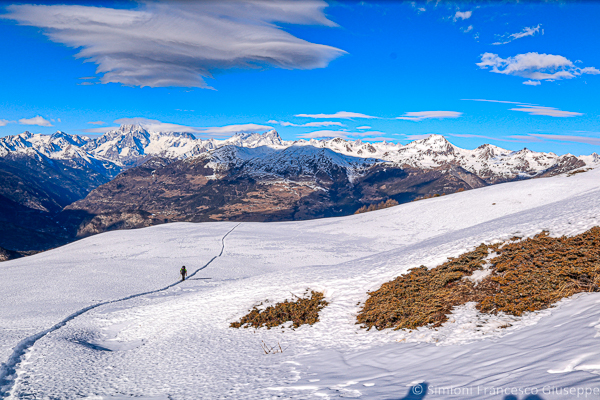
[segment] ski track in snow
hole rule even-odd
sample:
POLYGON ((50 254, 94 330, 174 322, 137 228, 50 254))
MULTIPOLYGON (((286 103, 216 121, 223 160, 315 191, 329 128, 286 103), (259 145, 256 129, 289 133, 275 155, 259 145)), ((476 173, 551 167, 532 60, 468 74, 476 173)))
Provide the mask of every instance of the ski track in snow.
MULTIPOLYGON (((96 308, 109 304, 117 303, 143 296, 162 292, 182 283, 181 280, 159 289, 131 295, 119 299, 107 301, 89 306, 75 312, 50 328, 30 336, 18 343, 6 362, 1 365, 0 376, 0 396, 6 397, 10 395, 14 382, 17 377, 17 367, 22 361, 27 351, 42 337, 63 327, 69 322, 81 315, 96 308)), ((225 238, 241 224, 237 224, 231 229, 221 238, 222 244, 221 250, 219 254, 215 256, 202 266, 189 275, 187 279, 191 278, 199 272, 207 267, 216 259, 222 256, 225 248, 225 238)))

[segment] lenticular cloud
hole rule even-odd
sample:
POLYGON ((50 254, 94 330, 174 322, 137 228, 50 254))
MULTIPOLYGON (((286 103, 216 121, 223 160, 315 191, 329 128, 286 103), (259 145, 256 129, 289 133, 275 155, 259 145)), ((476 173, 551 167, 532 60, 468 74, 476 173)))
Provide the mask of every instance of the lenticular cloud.
POLYGON ((101 83, 113 82, 131 86, 154 87, 177 86, 208 88, 204 78, 211 78, 215 71, 233 68, 257 68, 272 67, 288 69, 309 69, 326 67, 330 61, 343 54, 343 50, 302 40, 282 30, 274 23, 306 24, 337 26, 322 13, 327 4, 321 1, 271 2, 236 1, 232 2, 170 3, 149 3, 138 9, 119 9, 96 7, 56 5, 49 6, 33 5, 14 5, 7 7, 8 13, 0 17, 16 20, 19 24, 41 27, 51 40, 80 50, 77 56, 94 62, 98 65, 97 72, 102 74, 101 83))

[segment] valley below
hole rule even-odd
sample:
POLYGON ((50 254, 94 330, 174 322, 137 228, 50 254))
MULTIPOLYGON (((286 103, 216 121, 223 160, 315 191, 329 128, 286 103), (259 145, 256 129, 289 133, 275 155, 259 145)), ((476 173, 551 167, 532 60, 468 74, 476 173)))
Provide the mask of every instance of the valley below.
POLYGON ((599 155, 579 156, 506 150, 490 145, 483 145, 474 150, 459 149, 437 134, 404 146, 386 142, 366 143, 341 139, 283 141, 275 131, 259 134, 238 134, 222 141, 196 139, 192 134, 151 132, 138 125, 125 125, 96 139, 58 132, 49 136, 25 133, 0 139, 0 205, 0 246, 3 260, 57 247, 88 236, 112 230, 140 228, 172 222, 236 221, 241 222, 295 221, 351 215, 359 209, 388 201, 403 203, 508 182, 583 171, 600 164, 599 155))

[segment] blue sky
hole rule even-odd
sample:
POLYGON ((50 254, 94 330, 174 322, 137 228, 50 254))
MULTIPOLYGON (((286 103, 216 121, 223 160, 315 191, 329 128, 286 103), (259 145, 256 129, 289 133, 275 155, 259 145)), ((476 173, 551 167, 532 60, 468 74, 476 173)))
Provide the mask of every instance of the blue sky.
POLYGON ((0 12, 0 88, 0 137, 27 131, 49 133, 59 130, 76 134, 97 134, 126 122, 140 122, 150 128, 192 132, 199 137, 225 137, 237 131, 263 131, 272 126, 286 139, 335 136, 367 140, 388 140, 403 143, 434 133, 445 135, 453 144, 470 149, 487 142, 509 149, 527 148, 558 153, 588 154, 600 151, 600 28, 596 27, 600 16, 600 3, 396 2, 367 3, 318 1, 253 3, 241 1, 229 2, 138 3, 134 2, 29 5, 5 3, 0 12))

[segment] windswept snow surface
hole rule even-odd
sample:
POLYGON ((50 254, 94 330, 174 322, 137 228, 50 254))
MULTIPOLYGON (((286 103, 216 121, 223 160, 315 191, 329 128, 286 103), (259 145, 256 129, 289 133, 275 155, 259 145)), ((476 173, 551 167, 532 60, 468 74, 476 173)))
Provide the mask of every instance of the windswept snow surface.
POLYGON ((600 223, 600 168, 585 173, 497 185, 348 217, 286 223, 177 223, 136 230, 105 233, 45 253, 0 264, 0 355, 6 364, 0 371, 1 392, 10 398, 57 399, 213 399, 330 398, 349 397, 371 399, 472 398, 523 399, 532 393, 544 399, 600 397, 600 294, 580 294, 550 309, 520 317, 480 315, 471 303, 458 308, 439 330, 395 331, 366 331, 355 324, 355 317, 370 290, 418 265, 433 267, 478 245, 549 230, 551 235, 578 234, 600 223), (297 329, 232 329, 227 326, 262 301, 276 302, 300 294, 307 288, 324 291, 330 305, 322 311, 319 323, 297 329), (28 340, 92 305, 151 291, 156 292, 91 308, 34 341, 28 340), (213 261, 187 281, 164 290, 158 290, 176 282, 181 264, 193 271, 213 261), (262 341, 270 346, 282 345, 283 353, 263 354, 262 341), (17 350, 20 344, 27 343, 21 355, 17 350), (14 363, 14 373, 5 366, 14 363))

